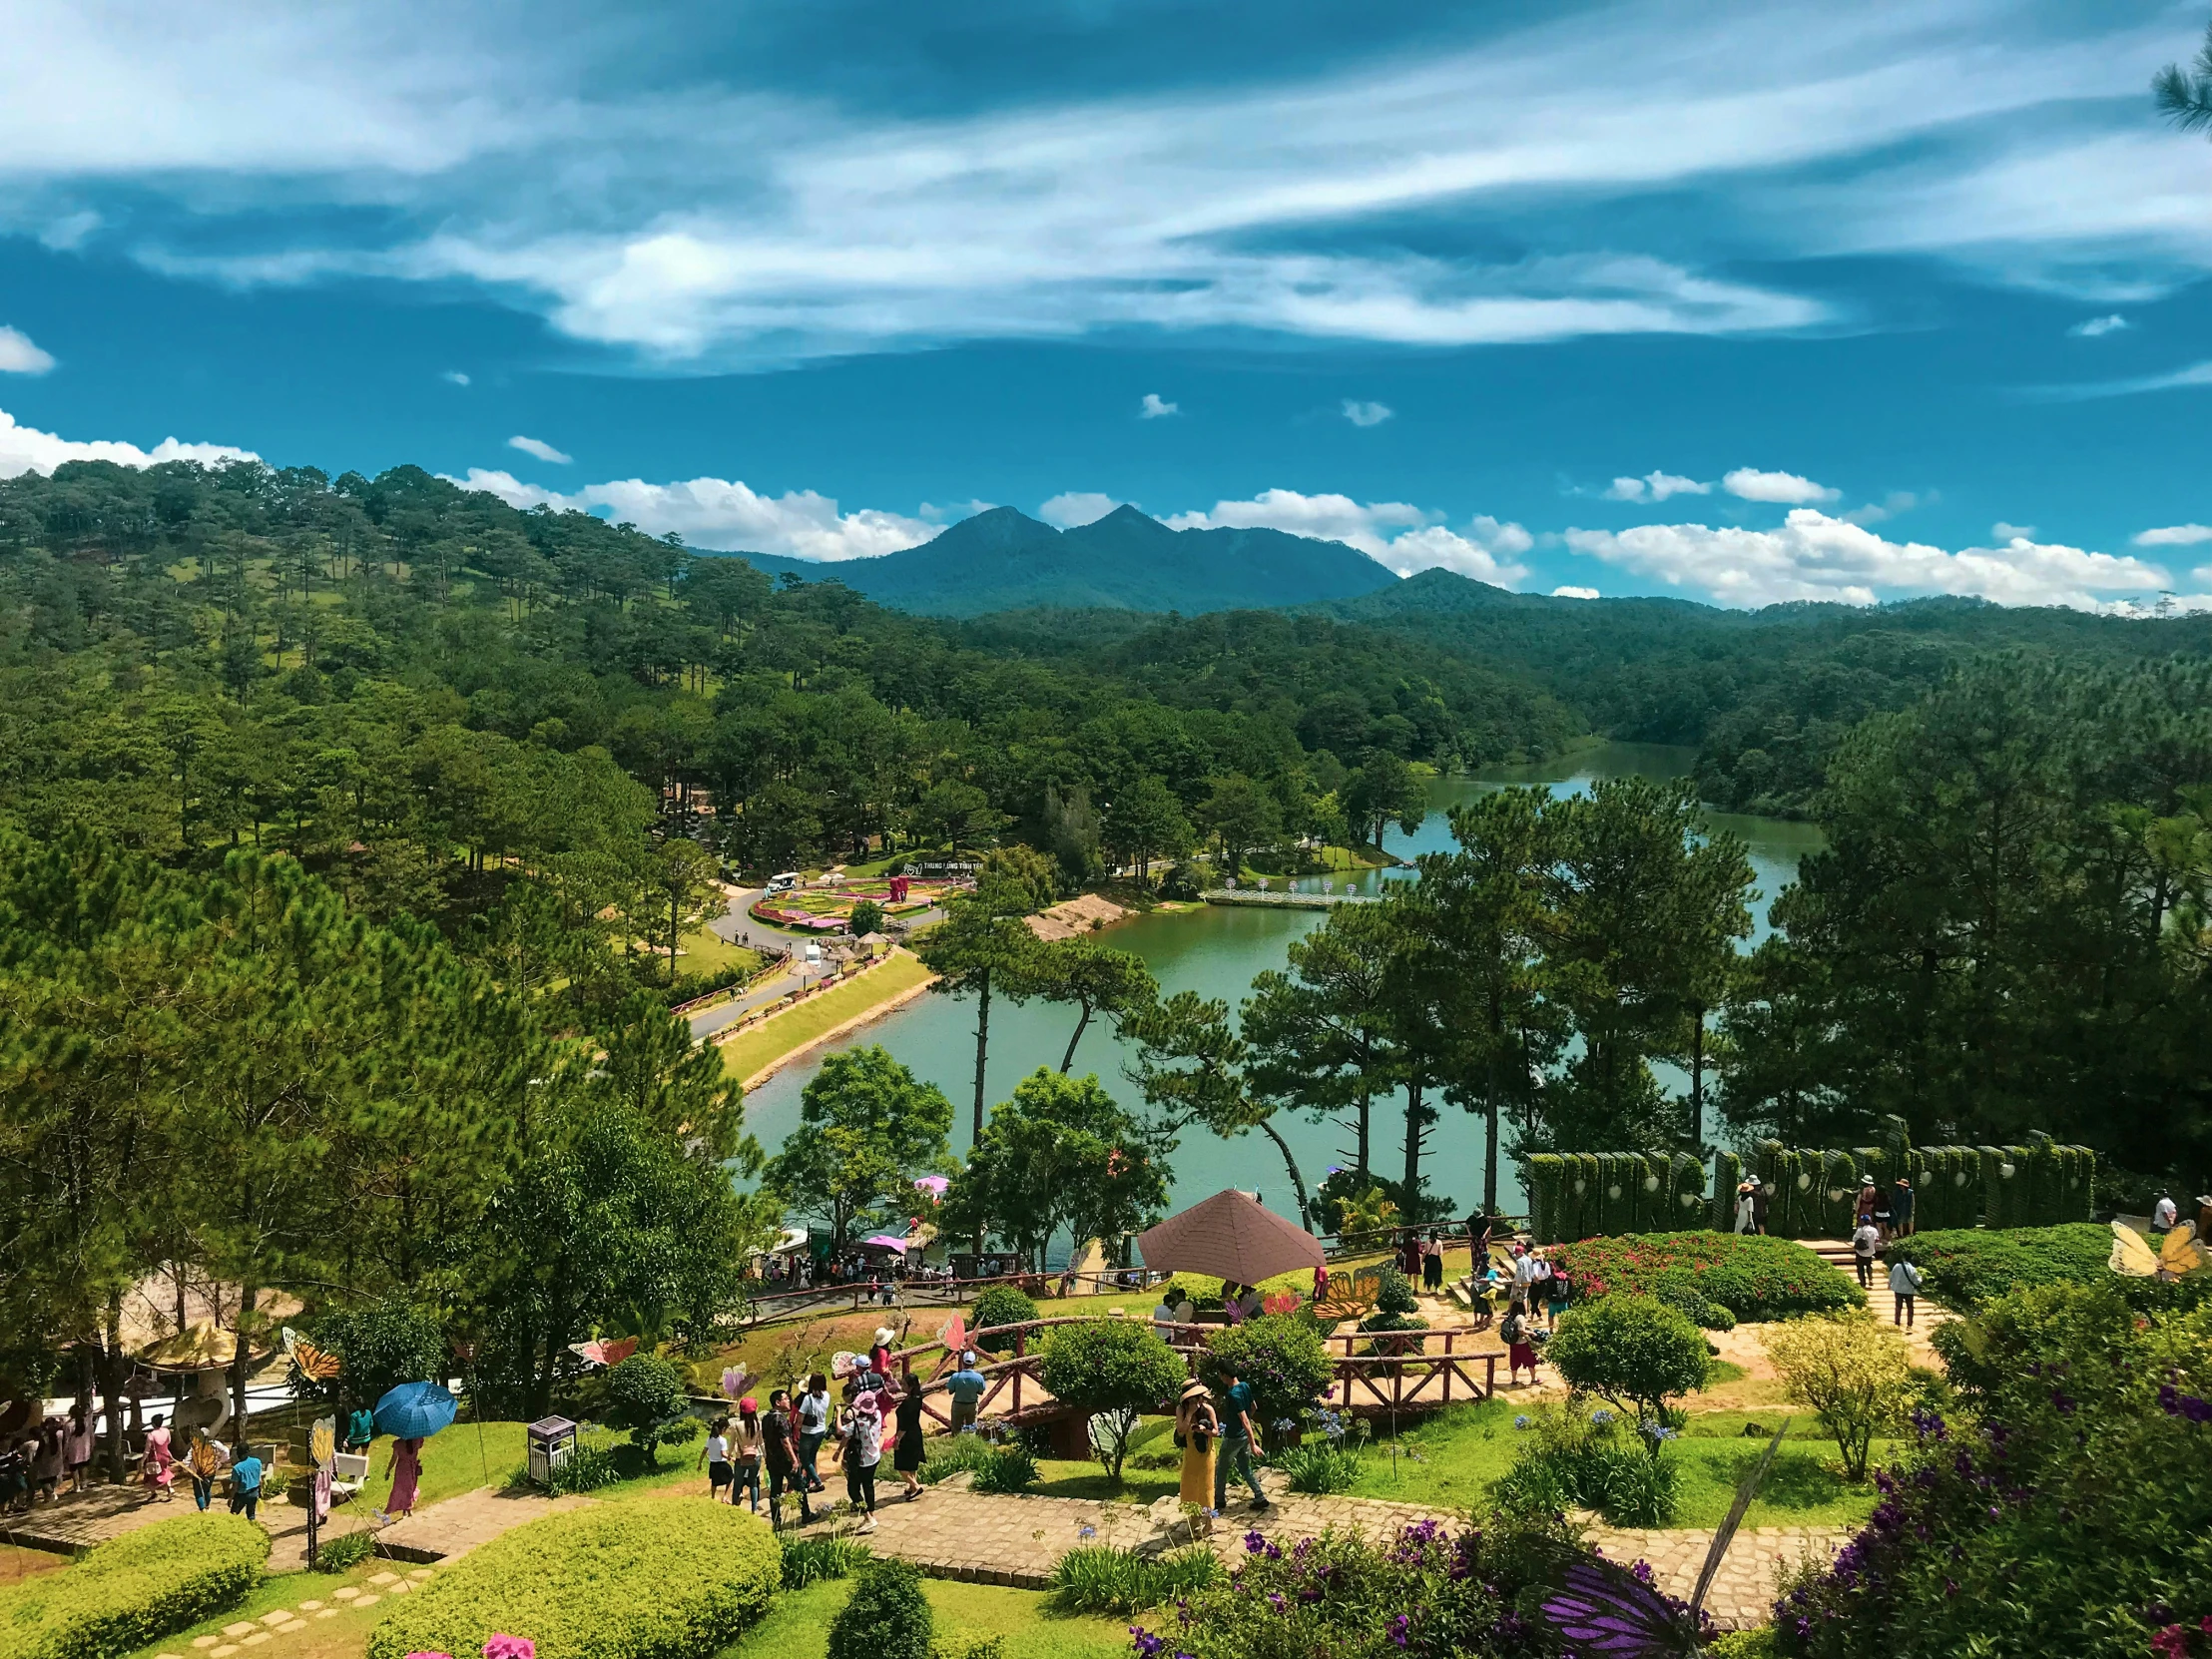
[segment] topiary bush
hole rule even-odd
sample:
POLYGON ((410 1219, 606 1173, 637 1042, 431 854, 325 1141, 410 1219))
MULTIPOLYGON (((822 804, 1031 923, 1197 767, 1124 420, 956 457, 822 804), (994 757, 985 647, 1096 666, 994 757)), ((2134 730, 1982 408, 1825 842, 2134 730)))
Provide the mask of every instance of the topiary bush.
MULTIPOLYGON (((1035 1321, 1039 1316, 1035 1304, 1015 1286, 1002 1284, 989 1287, 977 1298, 969 1327, 971 1331, 982 1332, 994 1327, 1014 1325, 1035 1321)), ((1006 1352, 1014 1345, 1012 1335, 997 1337, 974 1337, 973 1347, 994 1355, 1006 1352)))
POLYGON ((1617 1293, 1658 1297, 1666 1287, 1685 1287, 1743 1321, 1766 1321, 1801 1314, 1867 1306, 1864 1292, 1807 1247, 1788 1239, 1701 1231, 1586 1240, 1552 1249, 1551 1260, 1574 1276, 1581 1297, 1594 1299, 1617 1293))
POLYGON ((1314 1326, 1291 1315, 1269 1315, 1212 1333, 1197 1365, 1199 1379, 1218 1391, 1226 1386, 1225 1379, 1231 1369, 1253 1389, 1253 1419, 1264 1430, 1277 1421, 1303 1419, 1329 1389, 1335 1371, 1326 1344, 1314 1326))
POLYGON ((492 1634, 503 1632, 532 1639, 539 1659, 699 1659, 729 1644, 764 1614, 783 1579, 782 1554, 768 1523, 740 1509, 696 1496, 667 1496, 590 1506, 529 1523, 475 1548, 389 1612, 370 1634, 365 1659, 403 1659, 414 1652, 475 1655, 492 1634))
POLYGON ((1671 1417, 1668 1402, 1705 1386, 1708 1356, 1705 1340, 1695 1325, 1677 1310, 1650 1298, 1614 1294, 1570 1312, 1560 1320, 1545 1355, 1575 1390, 1598 1394, 1635 1419, 1655 1456, 1671 1417))
POLYGON ((1903 1255, 1923 1268, 1929 1297, 1956 1313, 1970 1313, 1977 1304, 2018 1288, 2067 1282, 2088 1286, 2109 1280, 2108 1260, 2114 1243, 2109 1228, 2088 1223, 2034 1229, 1934 1231, 1895 1241, 1886 1249, 1892 1258, 1903 1255))
POLYGON ((239 1604, 261 1580, 271 1544, 267 1532, 242 1516, 195 1514, 158 1522, 97 1547, 71 1567, 0 1589, 0 1659, 115 1659, 239 1604))
POLYGON ((860 1571, 850 1598, 830 1623, 826 1659, 930 1659, 934 1632, 932 1611, 922 1589, 922 1575, 912 1563, 893 1558, 873 1559, 860 1571))
POLYGON ((1384 1264, 1381 1271, 1375 1311, 1360 1322, 1357 1328, 1361 1333, 1382 1338, 1368 1347, 1369 1354, 1396 1354, 1410 1352, 1418 1346, 1418 1342, 1391 1342, 1388 1334, 1426 1331, 1428 1322, 1416 1314, 1418 1305, 1410 1282, 1395 1264, 1384 1264))
POLYGON ((1119 1482, 1131 1435, 1143 1414, 1167 1409, 1187 1377, 1186 1365, 1149 1326, 1127 1321, 1101 1320, 1054 1328, 1041 1360, 1040 1381, 1056 1400, 1091 1413, 1091 1440, 1112 1479, 1119 1482))
POLYGON ((659 1444, 686 1441, 698 1433, 701 1425, 691 1413, 689 1395, 682 1371, 671 1362, 654 1355, 640 1353, 622 1361, 607 1373, 608 1420, 615 1426, 629 1429, 631 1441, 644 1451, 648 1464, 656 1463, 659 1444))

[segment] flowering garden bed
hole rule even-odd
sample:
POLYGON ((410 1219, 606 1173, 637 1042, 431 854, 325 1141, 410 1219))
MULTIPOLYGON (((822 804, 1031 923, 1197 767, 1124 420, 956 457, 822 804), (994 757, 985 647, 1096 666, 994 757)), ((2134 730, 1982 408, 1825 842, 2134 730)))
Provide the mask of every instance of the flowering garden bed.
POLYGON ((1550 1249, 1549 1260, 1570 1272, 1580 1296, 1595 1297, 1615 1293, 1656 1296, 1671 1301, 1669 1293, 1687 1290, 1728 1310, 1738 1320, 1761 1321, 1864 1304, 1864 1294, 1808 1247, 1787 1239, 1702 1232, 1594 1238, 1550 1249))
POLYGON ((757 900, 749 909, 755 918, 774 925, 806 931, 835 932, 844 929, 856 904, 863 900, 875 902, 886 915, 910 914, 928 908, 963 885, 955 881, 907 879, 903 881, 904 897, 894 900, 891 877, 842 879, 833 885, 796 888, 757 900))

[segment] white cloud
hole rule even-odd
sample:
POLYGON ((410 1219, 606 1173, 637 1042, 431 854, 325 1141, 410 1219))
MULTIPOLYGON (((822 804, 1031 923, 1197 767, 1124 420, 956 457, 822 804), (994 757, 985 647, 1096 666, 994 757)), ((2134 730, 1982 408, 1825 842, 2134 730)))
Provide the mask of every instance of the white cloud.
POLYGON ((1394 410, 1379 401, 1362 401, 1347 399, 1342 404, 1344 416, 1355 426, 1365 428, 1380 424, 1393 416, 1394 410))
POLYGON ((759 494, 743 483, 706 477, 658 485, 632 479, 589 485, 568 494, 524 483, 502 471, 471 468, 465 479, 452 480, 466 488, 488 491, 520 509, 548 505, 558 510, 603 511, 614 520, 631 522, 654 536, 675 530, 688 542, 708 549, 767 552, 830 562, 896 552, 931 539, 943 526, 871 508, 842 514, 836 501, 812 491, 788 492, 779 498, 759 494))
POLYGON ((5 411, 0 409, 0 478, 14 477, 27 471, 48 474, 64 462, 74 460, 103 460, 138 467, 185 459, 214 467, 233 460, 257 460, 261 457, 247 450, 227 445, 183 442, 171 436, 148 451, 128 442, 107 440, 73 441, 33 428, 21 426, 5 411))
POLYGON ((446 370, 441 377, 448 382, 457 386, 465 387, 471 384, 471 377, 465 372, 457 370, 446 370))
POLYGON ((1673 475, 1657 470, 1641 477, 1617 476, 1604 493, 1604 497, 1611 500, 1660 502, 1678 494, 1708 495, 1713 488, 1711 484, 1680 475, 1673 475))
POLYGON ((1924 544, 1890 542, 1866 528, 1810 508, 1796 508, 1779 529, 1761 530, 1693 524, 1645 525, 1618 532, 1569 529, 1564 537, 1571 550, 1679 587, 1700 590, 1725 605, 1754 607, 1789 600, 1825 600, 1864 605, 1886 598, 1923 595, 1971 595, 2013 605, 2062 605, 2093 610, 2113 595, 2154 594, 2172 585, 2166 571, 2146 561, 2015 538, 1999 549, 1968 548, 1954 553, 1924 544))
POLYGON ((1065 492, 1049 499, 1042 504, 1037 515, 1042 521, 1063 529, 1069 529, 1094 522, 1123 504, 1118 498, 1095 492, 1065 492))
POLYGON ((571 464, 573 457, 560 451, 552 445, 536 438, 518 434, 507 439, 507 446, 552 464, 571 464))
POLYGON ((2067 329, 2067 333, 2072 337, 2094 338, 2130 328, 2132 325, 2126 317, 2118 313, 2110 313, 2083 320, 2067 329))
POLYGON ((1140 405, 1139 418, 1147 420, 1181 413, 1178 403, 1162 399, 1157 393, 1147 392, 1144 396, 1140 405))
POLYGON ((2147 529, 2130 538, 2134 545, 2147 547, 2156 546, 2189 546, 2212 540, 2212 527, 2191 522, 2185 524, 2147 529))
POLYGON ((23 333, 12 326, 0 325, 0 372, 42 374, 55 367, 55 359, 23 333))
POLYGON ((1551 590, 1551 596, 1579 600, 1594 600, 1601 597, 1598 589, 1591 587, 1562 585, 1551 590))
POLYGON ((1799 504, 1836 501, 1840 496, 1840 491, 1819 484, 1803 476, 1784 472, 1769 472, 1746 467, 1733 470, 1724 475, 1721 485, 1727 492, 1742 499, 1762 503, 1799 504))
POLYGON ((1249 500, 1217 502, 1211 510, 1175 514, 1164 521, 1172 528, 1265 527, 1342 542, 1374 558, 1401 576, 1439 566, 1496 586, 1509 587, 1526 577, 1527 567, 1513 561, 1533 546, 1533 539, 1522 526, 1479 515, 1457 532, 1446 527, 1442 516, 1399 501, 1363 504, 1341 494, 1308 495, 1286 489, 1270 489, 1249 500))
POLYGON ((2034 525, 2016 525, 2000 520, 1991 525, 1990 534, 1995 541, 2008 544, 2016 540, 2031 541, 2037 532, 2034 525))

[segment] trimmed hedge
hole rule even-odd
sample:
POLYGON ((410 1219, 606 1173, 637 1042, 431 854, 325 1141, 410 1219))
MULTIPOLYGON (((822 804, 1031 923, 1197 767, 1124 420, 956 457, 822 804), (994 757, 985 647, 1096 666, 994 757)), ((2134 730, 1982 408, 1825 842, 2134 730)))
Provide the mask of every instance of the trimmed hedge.
POLYGON ((671 1496, 592 1506, 524 1525, 473 1550, 387 1614, 369 1637, 365 1659, 401 1659, 413 1652, 476 1654, 494 1633, 533 1639, 539 1659, 701 1659, 727 1646, 763 1615, 783 1580, 783 1554, 768 1524, 742 1510, 698 1496, 671 1496))
POLYGON ((1695 1232, 1592 1239, 1552 1248, 1550 1259, 1571 1273, 1579 1298, 1621 1294, 1649 1296, 1681 1306, 1689 1293, 1727 1310, 1739 1321, 1767 1321, 1797 1314, 1866 1306, 1864 1293, 1807 1247, 1790 1240, 1759 1236, 1695 1232))
POLYGON ((95 1548, 76 1564, 0 1591, 0 1659, 115 1659, 235 1606, 260 1582, 271 1544, 263 1528, 241 1516, 194 1514, 156 1523, 95 1548))
POLYGON ((1963 1230, 1926 1232, 1892 1243, 1890 1254, 1907 1256, 1923 1269, 1931 1298, 1955 1312, 1964 1313, 2013 1289, 2069 1282, 2092 1288, 2112 1278, 2108 1264, 2113 1239, 2109 1228, 2090 1224, 2074 1224, 2057 1227, 1995 1231, 1963 1230))

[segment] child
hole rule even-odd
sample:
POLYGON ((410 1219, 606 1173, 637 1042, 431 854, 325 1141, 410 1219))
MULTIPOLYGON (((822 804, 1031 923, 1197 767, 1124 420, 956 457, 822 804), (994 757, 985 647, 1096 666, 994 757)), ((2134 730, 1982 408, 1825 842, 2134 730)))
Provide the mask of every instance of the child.
POLYGON ((729 1419, 724 1416, 712 1420, 710 1431, 695 1462, 695 1470, 703 1460, 706 1464, 710 1485, 710 1500, 719 1502, 725 1501, 724 1489, 732 1485, 733 1476, 727 1434, 729 1419))

